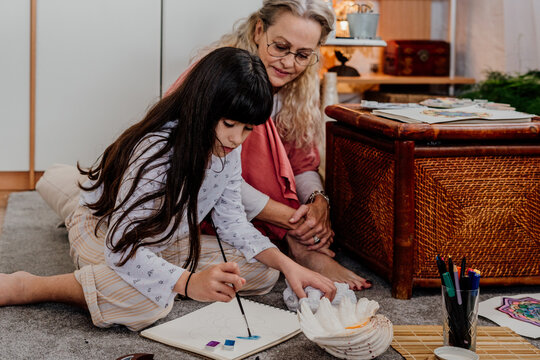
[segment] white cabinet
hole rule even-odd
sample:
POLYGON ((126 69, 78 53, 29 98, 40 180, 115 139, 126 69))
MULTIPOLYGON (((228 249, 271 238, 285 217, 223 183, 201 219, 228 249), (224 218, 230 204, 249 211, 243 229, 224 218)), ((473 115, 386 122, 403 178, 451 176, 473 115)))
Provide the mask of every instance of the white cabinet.
POLYGON ((29 44, 30 32, 30 2, 18 0, 0 0, 0 171, 29 171, 29 90, 30 48, 29 44))
POLYGON ((249 15, 260 8, 263 0, 217 0, 195 1, 164 0, 163 41, 163 93, 167 90, 178 77, 188 66, 191 60, 200 49, 220 39, 221 36, 232 31, 233 25, 236 21, 249 15))
POLYGON ((263 0, 208 0, 204 2, 180 0, 42 0, 36 1, 0 0, 0 172, 0 176, 11 176, 15 172, 44 171, 54 163, 76 164, 77 160, 84 166, 90 166, 111 142, 128 126, 140 120, 160 96, 160 89, 165 91, 188 66, 191 59, 199 49, 212 43, 231 30, 238 19, 246 17, 261 6, 263 0), (30 33, 31 3, 36 3, 35 134, 35 169, 30 169, 30 33))
POLYGON ((151 104, 159 99, 160 67, 160 41, 161 5, 159 0, 49 0, 37 2, 36 137, 36 171, 44 170, 56 162, 74 164, 79 160, 83 166, 90 166, 103 151, 127 126, 140 120, 151 104))

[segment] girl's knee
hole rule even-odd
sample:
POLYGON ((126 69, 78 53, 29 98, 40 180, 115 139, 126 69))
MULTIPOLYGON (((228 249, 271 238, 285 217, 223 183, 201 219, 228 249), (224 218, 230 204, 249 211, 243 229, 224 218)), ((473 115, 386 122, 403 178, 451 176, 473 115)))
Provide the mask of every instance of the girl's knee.
POLYGON ((116 317, 116 319, 108 321, 105 319, 101 319, 101 321, 95 321, 94 316, 92 319, 95 325, 99 327, 108 327, 121 325, 126 326, 129 330, 134 331, 139 331, 152 325, 159 320, 165 318, 169 314, 172 309, 172 303, 166 308, 157 307, 143 312, 139 312, 134 316, 131 314, 126 314, 125 318, 120 317, 116 317))
POLYGON ((133 331, 139 331, 147 327, 153 325, 157 321, 164 318, 169 314, 172 309, 173 304, 169 304, 166 308, 159 307, 153 310, 139 315, 137 320, 131 323, 127 323, 126 326, 129 329, 133 331))
POLYGON ((123 280, 114 271, 104 264, 86 266, 74 273, 76 279, 81 285, 83 289, 87 306, 94 326, 105 328, 113 326, 123 325, 133 331, 137 331, 151 325, 169 314, 174 304, 174 300, 172 296, 165 308, 153 302, 123 280))
POLYGON ((268 282, 272 284, 273 287, 277 282, 279 278, 280 274, 280 271, 272 268, 268 268, 269 274, 269 280, 268 282))
POLYGON ((242 295, 262 295, 270 292, 277 282, 281 273, 277 270, 272 268, 267 267, 261 263, 260 265, 265 268, 256 274, 250 273, 249 276, 245 276, 246 280, 247 280, 245 285, 239 293, 242 295))

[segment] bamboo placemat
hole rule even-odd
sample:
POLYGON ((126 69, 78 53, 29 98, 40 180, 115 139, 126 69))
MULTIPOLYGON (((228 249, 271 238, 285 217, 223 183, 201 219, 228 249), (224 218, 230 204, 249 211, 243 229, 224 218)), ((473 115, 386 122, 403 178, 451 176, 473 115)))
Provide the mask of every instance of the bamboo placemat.
MULTIPOLYGON (((477 347, 476 352, 481 359, 493 359, 504 360, 521 359, 536 360, 540 359, 540 350, 531 344, 507 327, 502 327, 480 326, 477 331, 477 347)), ((391 346, 403 356, 407 360, 432 360, 436 359, 433 350, 443 345, 442 334, 442 326, 432 325, 394 325, 394 337, 391 346)))

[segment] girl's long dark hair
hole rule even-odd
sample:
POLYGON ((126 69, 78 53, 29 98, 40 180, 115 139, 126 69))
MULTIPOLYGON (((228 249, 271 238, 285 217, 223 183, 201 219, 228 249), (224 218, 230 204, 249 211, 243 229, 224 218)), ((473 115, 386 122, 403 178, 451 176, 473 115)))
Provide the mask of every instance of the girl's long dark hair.
POLYGON ((197 208, 197 198, 216 140, 215 128, 222 117, 252 125, 262 124, 270 117, 272 106, 272 88, 263 64, 259 58, 244 50, 228 47, 215 50, 200 60, 192 69, 180 87, 153 106, 143 120, 127 129, 113 144, 108 147, 92 168, 85 170, 77 164, 80 172, 94 181, 89 187, 81 186, 84 191, 93 191, 103 186, 102 196, 95 202, 87 205, 100 219, 95 230, 105 221, 112 228, 108 233, 113 234, 123 220, 129 218, 129 213, 144 204, 158 200, 160 207, 150 217, 138 220, 126 227, 120 240, 114 246, 110 235, 106 238, 106 245, 114 252, 124 254, 118 266, 125 264, 129 258, 133 257, 139 247, 158 244, 168 241, 177 229, 185 212, 189 230, 190 250, 184 267, 193 270, 197 267, 200 248, 197 208), (133 151, 148 134, 160 131, 166 123, 177 120, 177 126, 172 129, 169 137, 163 137, 164 146, 152 156, 148 157, 137 171, 136 176, 127 195, 119 204, 115 205, 123 176, 133 158, 133 151), (156 167, 169 163, 165 184, 155 192, 148 193, 127 207, 114 224, 110 223, 111 215, 125 205, 139 184, 144 174, 156 167), (174 225, 166 232, 172 220, 174 225))

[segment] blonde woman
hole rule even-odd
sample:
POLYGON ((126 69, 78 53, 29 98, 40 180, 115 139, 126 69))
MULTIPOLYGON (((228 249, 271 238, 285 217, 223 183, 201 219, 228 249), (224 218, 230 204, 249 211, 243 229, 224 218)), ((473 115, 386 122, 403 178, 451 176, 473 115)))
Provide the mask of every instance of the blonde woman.
MULTIPOLYGON (((216 43, 205 49, 203 53, 219 47, 228 46, 245 49, 259 56, 265 67, 274 91, 274 107, 271 119, 264 124, 255 127, 251 136, 243 143, 242 164, 244 183, 242 187, 242 201, 253 224, 279 246, 288 247, 290 255, 299 263, 326 276, 335 281, 348 283, 351 289, 358 290, 371 287, 371 283, 341 265, 333 259, 334 253, 329 249, 334 237, 329 217, 329 200, 323 191, 323 187, 318 171, 320 159, 317 147, 322 138, 322 120, 319 108, 319 83, 318 68, 319 46, 325 42, 334 22, 334 13, 323 0, 264 0, 261 8, 249 17, 237 23, 232 33, 226 34, 216 43)), ((170 92, 185 80, 183 74, 171 88, 170 92)))

